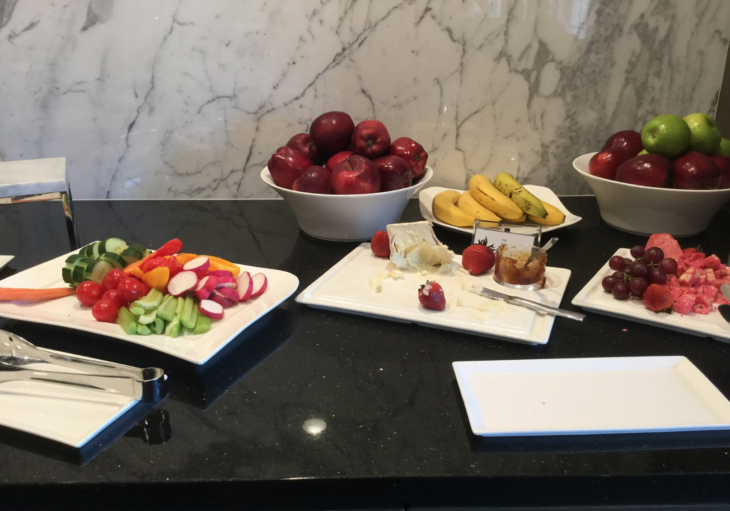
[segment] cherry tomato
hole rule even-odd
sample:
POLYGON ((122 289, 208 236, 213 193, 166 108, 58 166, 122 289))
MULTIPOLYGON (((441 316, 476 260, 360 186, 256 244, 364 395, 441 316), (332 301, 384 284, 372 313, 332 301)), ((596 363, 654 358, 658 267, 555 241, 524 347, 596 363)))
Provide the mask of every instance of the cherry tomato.
POLYGON ((141 267, 142 271, 146 273, 146 272, 150 271, 155 268, 161 266, 165 266, 167 261, 164 257, 155 257, 146 261, 141 267))
POLYGON ((120 281, 117 288, 122 298, 127 302, 131 302, 143 297, 149 292, 149 287, 134 278, 125 278, 120 281))
POLYGON ((123 307, 127 305, 127 303, 122 296, 120 292, 116 289, 112 289, 107 291, 102 295, 101 299, 109 299, 113 301, 117 306, 119 308, 123 307))
POLYGON ((76 296, 80 303, 83 305, 91 307, 101 298, 103 291, 101 284, 93 281, 84 281, 76 288, 76 296))
POLYGON ((119 282, 126 277, 123 271, 119 269, 111 269, 102 280, 102 286, 105 291, 117 289, 119 282))
POLYGON ((92 308, 92 314, 96 320, 102 322, 115 323, 118 315, 119 308, 113 300, 109 299, 102 299, 97 301, 92 308))

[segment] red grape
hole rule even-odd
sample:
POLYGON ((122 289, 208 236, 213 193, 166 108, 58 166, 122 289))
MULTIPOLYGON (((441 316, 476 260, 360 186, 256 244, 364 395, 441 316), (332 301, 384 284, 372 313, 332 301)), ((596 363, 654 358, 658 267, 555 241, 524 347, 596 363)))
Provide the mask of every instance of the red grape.
POLYGON ((646 278, 649 272, 649 268, 647 264, 642 261, 635 261, 631 266, 628 271, 632 277, 637 277, 646 278))
POLYGON ((616 279, 617 283, 619 281, 623 281, 624 279, 624 272, 622 271, 616 271, 611 275, 616 279))
POLYGON ((648 277, 649 283, 663 285, 666 283, 667 277, 665 273, 659 268, 652 268, 649 273, 648 277))
POLYGON ((611 292, 613 288, 617 281, 613 276, 606 276, 602 281, 602 285, 603 289, 607 292, 611 292))
POLYGON ((612 289, 612 293, 614 297, 619 300, 625 300, 629 298, 630 292, 628 284, 624 282, 617 282, 612 289))
POLYGON ((642 296, 646 290, 649 284, 645 278, 637 277, 632 279, 629 283, 629 287, 632 294, 636 296, 642 296))
POLYGON ((638 259, 642 257, 644 253, 644 246, 640 245, 635 245, 630 251, 631 255, 636 259, 638 259))
POLYGON ((644 253, 643 258, 647 263, 653 263, 655 264, 660 262, 664 258, 664 254, 661 248, 655 247, 651 247, 644 253))
POLYGON ((618 271, 622 271, 626 265, 624 258, 620 256, 614 256, 610 258, 609 263, 609 267, 613 270, 618 271))
POLYGON ((625 263, 626 267, 630 266, 634 261, 632 259, 628 258, 624 258, 625 263))
POLYGON ((671 258, 663 258, 659 263, 658 267, 667 275, 677 275, 677 264, 675 260, 671 258))

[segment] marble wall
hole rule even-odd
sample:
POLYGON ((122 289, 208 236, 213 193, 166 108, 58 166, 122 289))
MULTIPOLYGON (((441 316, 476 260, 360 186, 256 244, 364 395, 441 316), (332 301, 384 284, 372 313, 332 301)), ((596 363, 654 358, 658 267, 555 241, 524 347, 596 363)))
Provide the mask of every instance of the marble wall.
POLYGON ((270 154, 321 112, 334 109, 348 110, 356 121, 374 117, 386 123, 393 137, 410 136, 425 145, 436 174, 434 185, 463 187, 471 174, 511 171, 526 182, 548 185, 561 194, 585 193, 588 189, 570 166, 574 156, 596 149, 615 130, 640 128, 644 121, 659 113, 687 114, 694 111, 715 112, 730 34, 730 0, 295 0, 0 0, 0 159, 7 160, 66 156, 76 198, 239 198, 276 196, 258 178, 270 154))

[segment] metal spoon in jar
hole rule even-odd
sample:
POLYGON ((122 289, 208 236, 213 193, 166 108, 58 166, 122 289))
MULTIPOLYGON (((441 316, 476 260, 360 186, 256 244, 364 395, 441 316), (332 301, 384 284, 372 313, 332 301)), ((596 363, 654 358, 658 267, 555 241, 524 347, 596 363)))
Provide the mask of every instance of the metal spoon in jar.
POLYGON ((526 261, 525 266, 529 265, 529 264, 541 254, 545 252, 553 246, 557 242, 559 238, 553 236, 544 246, 533 253, 531 255, 526 261))

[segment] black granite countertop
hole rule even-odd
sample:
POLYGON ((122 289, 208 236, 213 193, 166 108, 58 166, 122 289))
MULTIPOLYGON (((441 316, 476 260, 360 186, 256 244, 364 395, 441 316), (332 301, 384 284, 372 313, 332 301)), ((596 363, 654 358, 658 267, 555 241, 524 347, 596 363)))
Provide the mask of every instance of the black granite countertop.
MULTIPOLYGON (((310 308, 294 303, 295 295, 247 330, 202 368, 145 348, 89 334, 0 319, 0 325, 42 346, 139 366, 161 366, 169 375, 169 397, 157 407, 168 412, 171 436, 165 443, 151 444, 126 431, 151 409, 139 406, 81 452, 0 427, 0 487, 3 509, 43 507, 97 509, 289 507, 294 508, 580 505, 715 503, 730 501, 730 434, 724 432, 566 437, 479 439, 471 434, 451 366, 452 361, 622 356, 685 355, 726 395, 730 396, 730 344, 589 313, 583 324, 557 317, 548 345, 532 346, 310 308), (315 437, 302 427, 311 418, 326 422, 326 429, 315 437)), ((300 292, 357 245, 319 241, 301 233, 284 201, 88 201, 75 204, 81 243, 116 236, 157 246, 175 235, 184 241, 186 251, 215 254, 233 261, 292 272, 300 279, 300 292)), ((560 242, 550 251, 550 264, 573 270, 562 306, 576 311, 569 302, 616 249, 644 242, 645 238, 619 232, 602 223, 593 197, 566 197, 563 202, 584 221, 559 231, 560 242)), ((58 203, 39 203, 0 207, 0 253, 17 256, 0 275, 0 279, 69 251, 58 203)), ((686 246, 700 245, 725 260, 730 250, 730 213, 722 210, 704 235, 681 241, 686 246)), ((435 227, 440 239, 459 253, 468 245, 468 236, 435 227)), ((420 220, 417 201, 411 201, 402 220, 420 220)))

